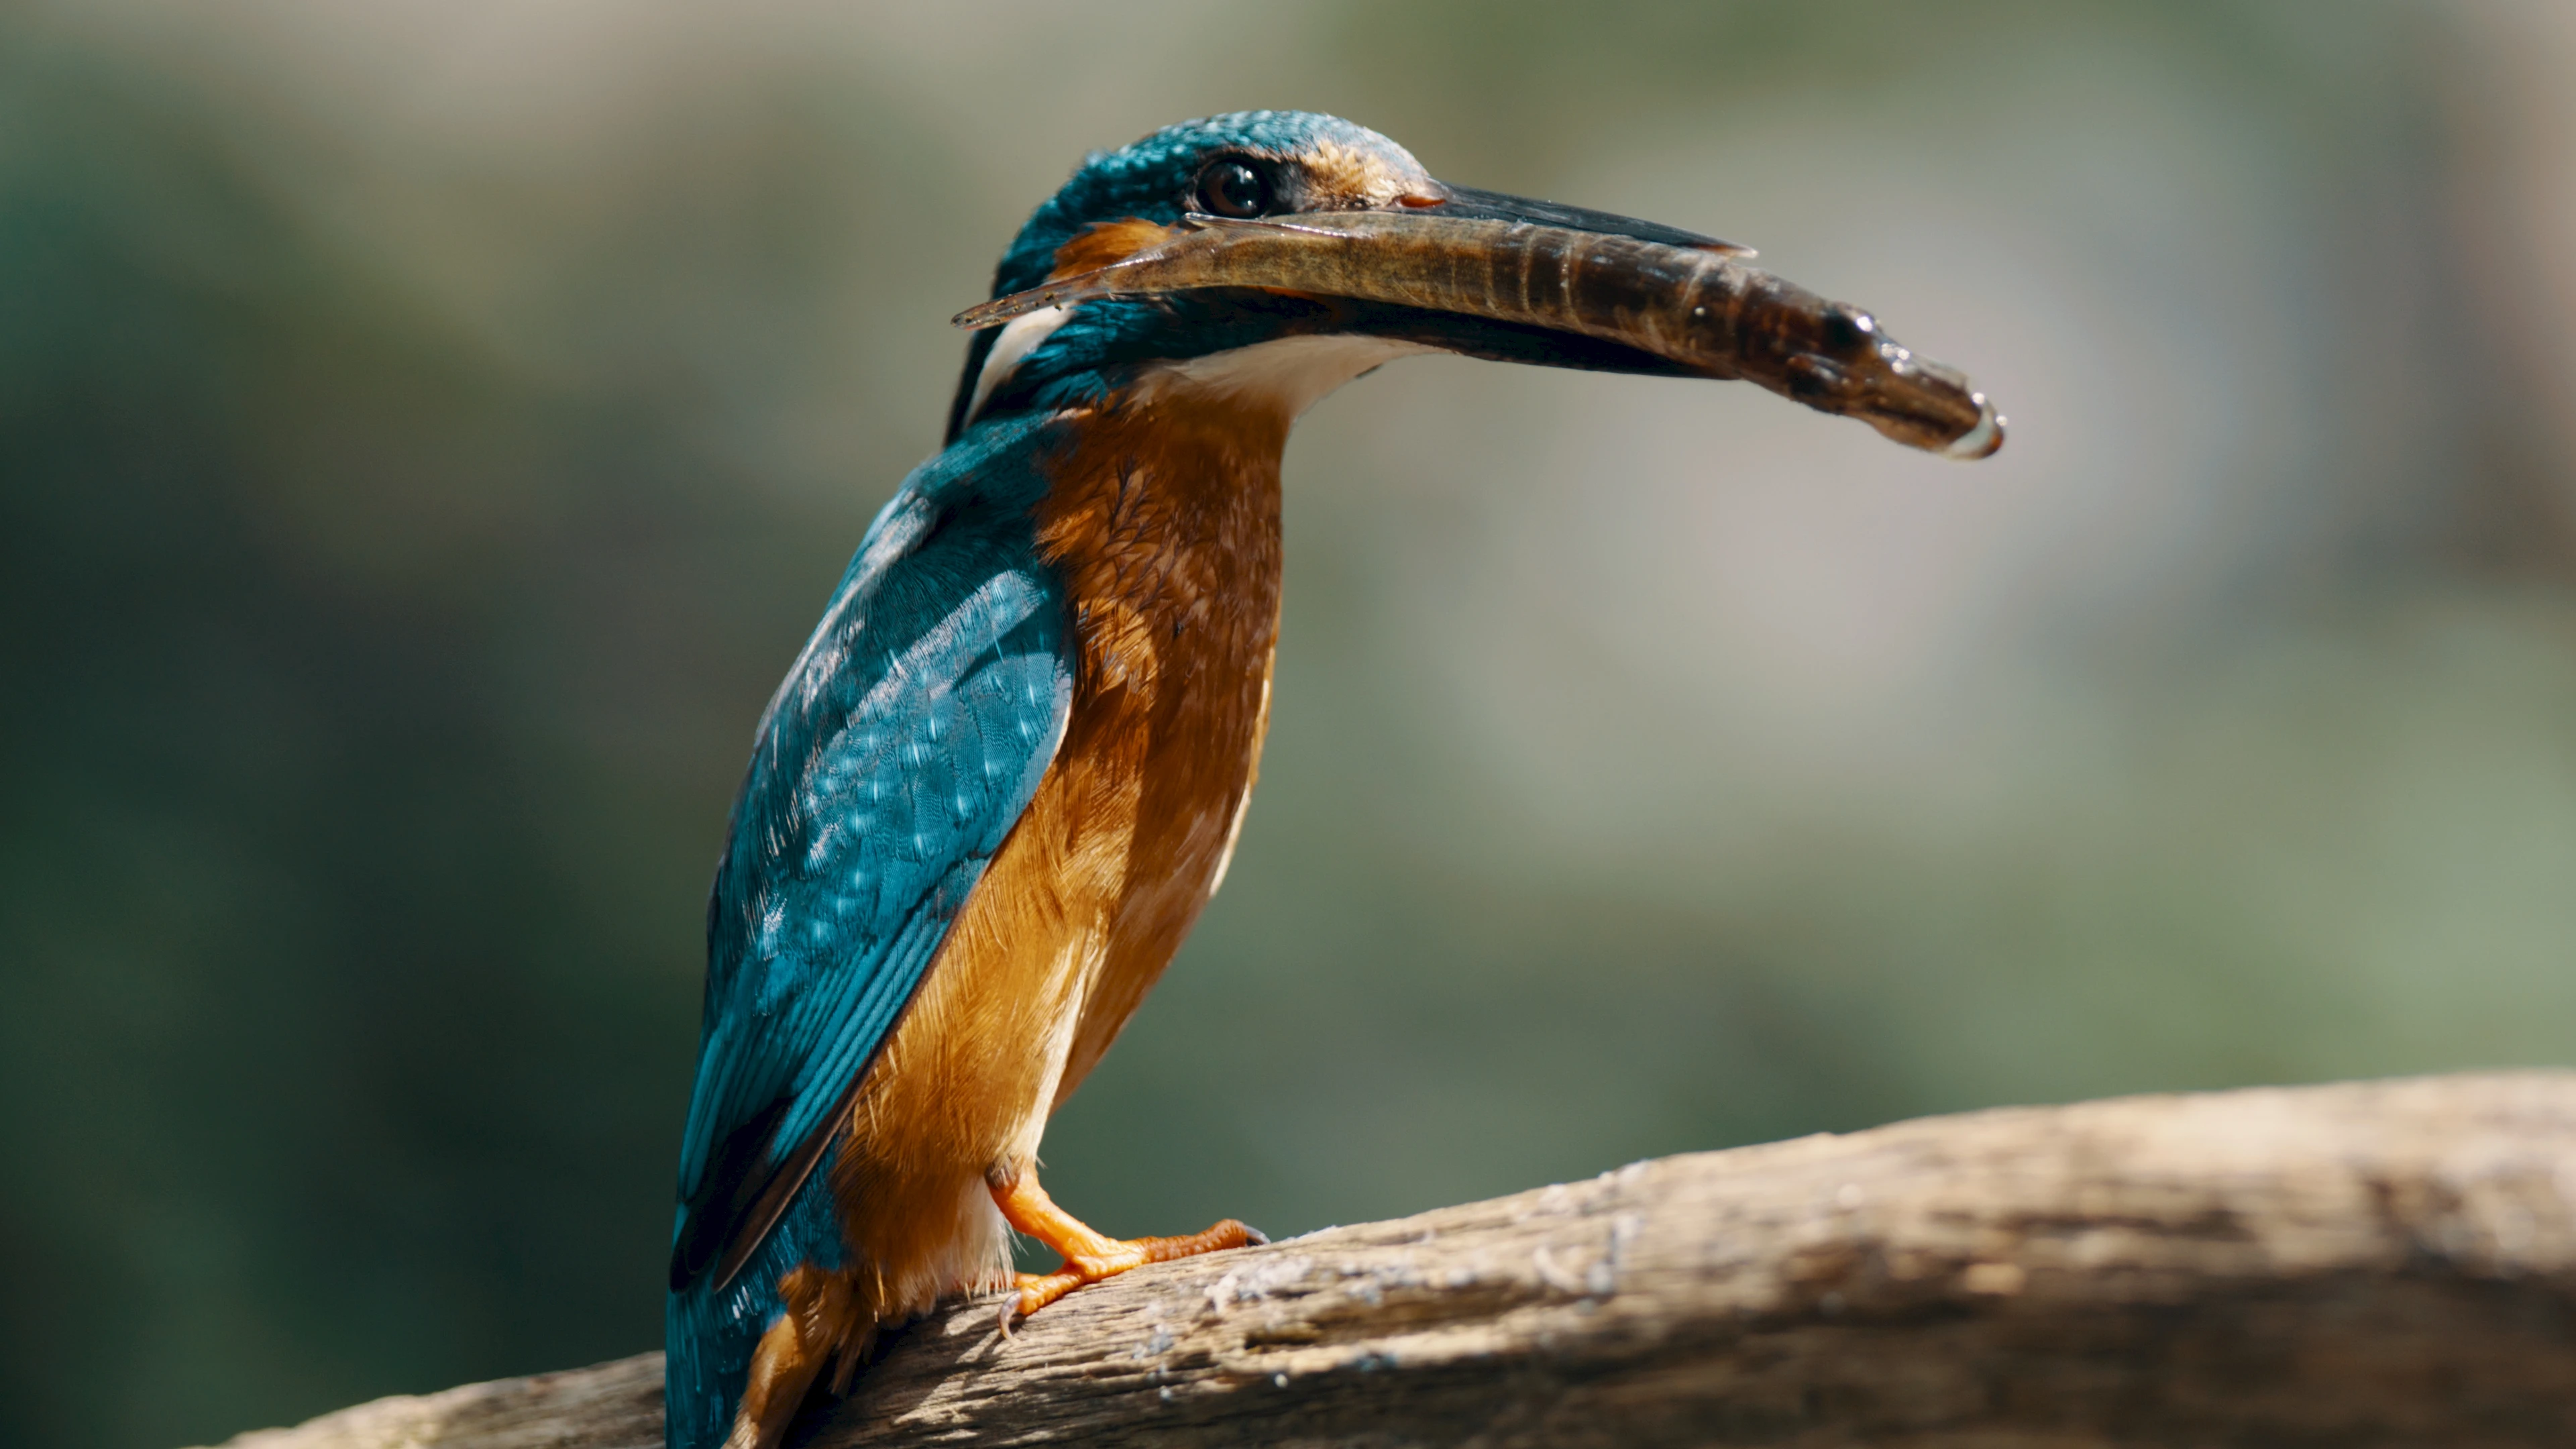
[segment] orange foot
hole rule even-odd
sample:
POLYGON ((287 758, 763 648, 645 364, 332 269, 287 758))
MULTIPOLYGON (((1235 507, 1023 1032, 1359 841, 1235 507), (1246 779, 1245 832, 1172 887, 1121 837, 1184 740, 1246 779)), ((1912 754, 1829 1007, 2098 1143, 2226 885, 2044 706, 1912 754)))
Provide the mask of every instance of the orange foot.
POLYGON ((1054 1274, 1015 1274, 1019 1295, 1004 1311, 1003 1321, 1006 1331, 1013 1318, 1029 1316, 1076 1288, 1108 1278, 1138 1266, 1267 1242, 1265 1235, 1232 1218, 1193 1235, 1120 1240, 1107 1237, 1062 1210, 1045 1194, 1032 1168, 1007 1185, 992 1185, 992 1197, 1011 1227, 1057 1251, 1065 1262, 1054 1274))

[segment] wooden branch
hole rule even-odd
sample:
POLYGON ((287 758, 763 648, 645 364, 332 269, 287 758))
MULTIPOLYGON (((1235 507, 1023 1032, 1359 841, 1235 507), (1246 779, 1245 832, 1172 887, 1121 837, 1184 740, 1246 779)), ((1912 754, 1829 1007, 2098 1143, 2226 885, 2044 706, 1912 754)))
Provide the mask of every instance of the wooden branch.
MULTIPOLYGON (((2483 1075, 1994 1111, 1640 1164, 1591 1180, 1132 1273, 1055 1305, 1004 1341, 990 1300, 945 1311, 897 1338, 849 1400, 811 1413, 794 1438, 819 1449, 962 1443, 1620 1446, 2576 1445, 2576 1072, 2483 1075)), ((658 1354, 592 1368, 378 1402, 232 1442, 236 1449, 642 1449, 660 1444, 658 1354)))

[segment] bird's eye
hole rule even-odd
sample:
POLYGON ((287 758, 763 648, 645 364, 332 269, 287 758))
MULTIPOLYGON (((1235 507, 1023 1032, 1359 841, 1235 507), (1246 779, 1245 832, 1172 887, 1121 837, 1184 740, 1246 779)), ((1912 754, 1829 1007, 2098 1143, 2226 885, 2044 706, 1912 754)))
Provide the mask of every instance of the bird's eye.
POLYGON ((1200 199, 1206 210, 1216 215, 1234 218, 1247 218, 1261 215, 1271 204, 1271 190, 1267 179, 1251 166, 1239 160, 1220 160, 1202 172, 1199 185, 1200 199))

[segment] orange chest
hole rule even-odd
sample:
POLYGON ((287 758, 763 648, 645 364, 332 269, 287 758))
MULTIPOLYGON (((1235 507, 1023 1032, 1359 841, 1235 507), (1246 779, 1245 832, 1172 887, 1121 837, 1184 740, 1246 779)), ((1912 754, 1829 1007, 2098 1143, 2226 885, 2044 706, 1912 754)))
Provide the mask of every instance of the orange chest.
POLYGON ((1195 412, 1137 409, 1090 418, 1046 465, 1051 489, 1036 518, 1041 553, 1066 591, 1079 645, 1067 728, 1039 788, 977 885, 861 1092, 839 1178, 853 1242, 885 1262, 932 1262, 930 1247, 904 1239, 909 1224, 951 1221, 961 1187, 1011 1179, 1034 1161, 1047 1116, 1096 1064, 1167 965, 1220 877, 1253 782, 1266 715, 1280 581, 1278 461, 1285 423, 1267 428, 1195 412))
POLYGON ((1138 829, 1151 833, 1159 816, 1215 805, 1230 813, 1254 766, 1277 632, 1281 579, 1279 462, 1284 431, 1264 419, 1212 408, 1166 405, 1102 419, 1059 459, 1036 525, 1040 550, 1068 591, 1080 651, 1070 717, 1057 768, 1121 777, 1141 771, 1138 829))
POLYGON ((1168 404, 1101 418, 1059 462, 1037 521, 1040 548, 1068 590, 1080 652, 1066 733, 1036 809, 1059 844, 1068 914, 1095 922, 1095 943, 1055 1101, 1078 1084, 1161 974, 1222 876, 1249 801, 1266 724, 1281 586, 1280 463, 1286 423, 1215 408, 1168 404))

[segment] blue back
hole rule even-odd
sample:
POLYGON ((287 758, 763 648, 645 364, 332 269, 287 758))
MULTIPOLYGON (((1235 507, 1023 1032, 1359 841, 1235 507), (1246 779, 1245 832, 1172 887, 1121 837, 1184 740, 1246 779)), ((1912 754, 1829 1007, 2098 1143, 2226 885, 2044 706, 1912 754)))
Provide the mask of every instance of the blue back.
POLYGON ((913 474, 873 524, 817 629, 764 716, 712 893, 702 1046, 682 1152, 667 1321, 669 1442, 682 1447, 722 1441, 756 1340, 778 1310, 777 1275, 802 1260, 837 1268, 845 1256, 827 1182, 836 1123, 975 883, 1032 796, 1056 749, 1068 711, 1074 662, 1063 590, 1036 556, 1030 509, 1044 493, 1045 423, 1029 414, 979 427, 913 474))

